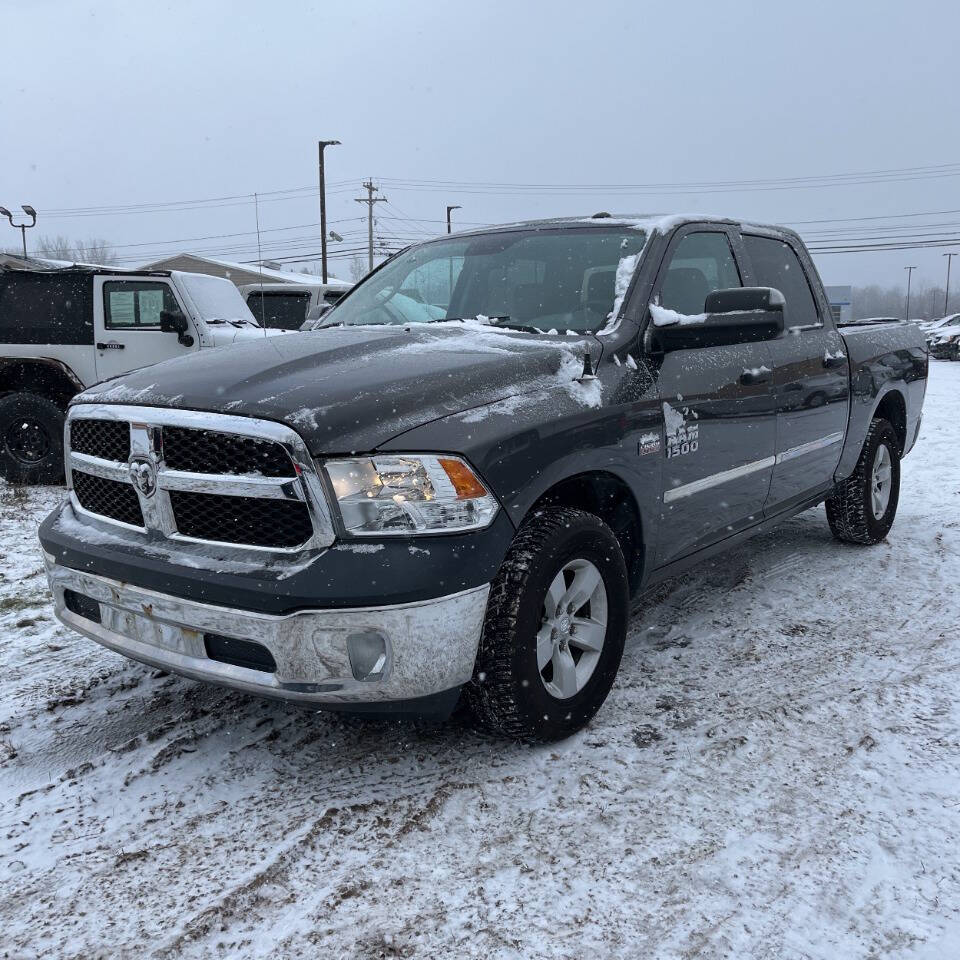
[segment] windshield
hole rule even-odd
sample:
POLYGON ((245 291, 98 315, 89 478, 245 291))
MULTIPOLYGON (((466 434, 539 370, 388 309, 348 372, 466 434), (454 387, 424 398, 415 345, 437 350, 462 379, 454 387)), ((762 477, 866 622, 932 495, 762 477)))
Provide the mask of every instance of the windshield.
POLYGON ((642 230, 621 226, 591 229, 521 230, 433 242, 408 250, 364 282, 324 317, 321 326, 407 324, 484 317, 495 323, 542 332, 591 332, 603 327, 615 305, 617 266, 641 251, 647 236, 642 230))
POLYGON ((223 278, 194 273, 178 273, 178 278, 193 301, 202 318, 208 322, 216 320, 245 322, 255 326, 259 325, 253 316, 238 289, 232 282, 223 278))

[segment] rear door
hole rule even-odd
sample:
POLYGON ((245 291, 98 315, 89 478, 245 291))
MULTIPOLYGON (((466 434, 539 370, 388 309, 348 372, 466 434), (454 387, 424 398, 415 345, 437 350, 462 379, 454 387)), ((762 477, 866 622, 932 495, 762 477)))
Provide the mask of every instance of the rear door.
POLYGON ((103 274, 94 279, 94 313, 97 380, 101 380, 168 359, 190 353, 197 349, 198 339, 193 323, 169 280, 164 277, 133 277, 103 274), (191 345, 182 344, 177 334, 160 331, 160 315, 162 311, 181 312, 188 320, 191 345))
MULTIPOLYGON (((749 343, 668 352, 654 362, 659 366, 658 381, 665 428, 662 513, 657 553, 658 566, 670 562, 759 521, 770 483, 775 451, 775 412, 770 385, 772 363, 766 343, 749 343)), ((731 241, 733 232, 721 224, 682 227, 672 239, 654 287, 654 302, 686 315, 703 313, 705 297, 714 290, 743 286, 731 241)))
POLYGON ((836 329, 827 304, 818 302, 808 269, 789 237, 745 233, 742 237, 752 284, 779 289, 786 301, 784 315, 785 335, 767 345, 773 358, 777 422, 777 455, 765 512, 773 514, 818 494, 830 484, 841 455, 849 410, 849 369, 844 342, 836 329))

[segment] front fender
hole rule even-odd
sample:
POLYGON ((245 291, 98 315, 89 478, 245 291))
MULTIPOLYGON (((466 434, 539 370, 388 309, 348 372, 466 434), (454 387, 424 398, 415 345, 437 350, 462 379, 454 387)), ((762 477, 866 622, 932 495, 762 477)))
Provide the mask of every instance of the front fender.
POLYGON ((380 449, 395 451, 455 453, 465 457, 480 473, 499 500, 514 525, 518 527, 535 503, 558 483, 586 473, 607 473, 621 480, 632 492, 643 526, 645 543, 654 543, 659 517, 662 460, 660 442, 662 427, 659 404, 654 397, 637 402, 592 406, 574 391, 561 389, 511 398, 432 421, 392 439, 380 449), (655 447, 648 440, 655 433, 657 440, 655 447))

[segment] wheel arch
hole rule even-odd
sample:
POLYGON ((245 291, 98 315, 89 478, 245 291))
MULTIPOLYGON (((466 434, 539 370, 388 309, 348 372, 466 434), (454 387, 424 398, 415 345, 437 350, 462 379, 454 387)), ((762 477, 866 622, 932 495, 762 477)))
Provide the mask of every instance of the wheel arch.
POLYGON ((894 387, 884 393, 874 411, 873 418, 882 418, 890 422, 897 436, 901 455, 906 448, 907 436, 907 410, 905 398, 900 390, 894 387))
POLYGON ((70 399, 83 389, 82 383, 68 366, 60 361, 49 358, 8 358, 0 360, 0 395, 20 392, 37 394, 53 401, 65 410, 70 399))
POLYGON ((626 481, 616 474, 606 470, 592 470, 571 475, 557 481, 538 497, 527 512, 526 517, 547 506, 564 506, 580 508, 597 516, 610 526, 621 546, 626 564, 631 595, 635 595, 640 586, 645 568, 645 553, 647 544, 641 511, 635 495, 626 481))

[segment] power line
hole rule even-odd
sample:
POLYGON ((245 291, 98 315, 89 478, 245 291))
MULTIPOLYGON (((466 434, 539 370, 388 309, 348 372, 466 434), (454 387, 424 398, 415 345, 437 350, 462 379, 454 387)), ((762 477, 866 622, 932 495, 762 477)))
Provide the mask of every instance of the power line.
MULTIPOLYGON (((434 180, 424 179, 380 178, 383 183, 407 190, 445 190, 454 189, 471 192, 594 193, 598 191, 632 193, 720 192, 742 190, 801 188, 883 182, 907 182, 913 180, 960 176, 960 163, 955 163, 807 176, 718 181, 692 181, 637 184, 623 183, 598 184, 594 183, 568 184, 434 180)), ((90 205, 81 207, 48 208, 43 215, 50 218, 123 215, 253 204, 253 192, 213 197, 115 204, 90 205)), ((306 186, 257 192, 261 202, 275 202, 302 198, 315 194, 315 186, 306 186)), ((328 185, 329 192, 347 192, 353 188, 354 180, 341 180, 328 185)), ((833 221, 803 221, 808 222, 837 222, 833 221)))

